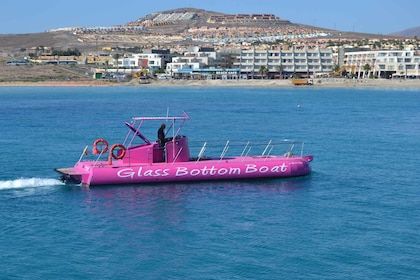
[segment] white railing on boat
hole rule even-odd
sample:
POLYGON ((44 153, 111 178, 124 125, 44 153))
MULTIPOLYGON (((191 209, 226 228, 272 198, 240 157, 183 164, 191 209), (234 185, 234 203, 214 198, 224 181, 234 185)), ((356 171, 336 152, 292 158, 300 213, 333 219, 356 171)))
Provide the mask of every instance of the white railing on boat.
MULTIPOLYGON (((215 159, 221 161, 225 159, 241 156, 244 162, 248 158, 252 157, 254 161, 256 158, 265 159, 272 157, 282 157, 303 156, 304 142, 292 140, 271 140, 267 141, 255 140, 251 141, 237 140, 211 140, 203 142, 195 141, 189 141, 190 160, 198 162, 204 160, 215 159)), ((94 158, 94 165, 104 165, 100 160, 105 154, 103 151, 94 158)), ((176 162, 183 149, 182 146, 170 163, 176 162)), ((82 161, 83 157, 87 150, 86 146, 80 157, 79 162, 82 161)), ((152 145, 149 149, 153 149, 152 145)), ((153 154, 148 152, 147 154, 153 154)))
POLYGON ((212 141, 201 142, 191 141, 189 143, 189 148, 191 156, 194 160, 198 161, 211 158, 223 160, 223 159, 231 157, 236 157, 239 155, 243 157, 254 157, 267 158, 275 156, 303 156, 304 142, 292 140, 279 140, 275 141, 271 140, 267 141, 256 140, 252 141, 234 140, 216 140, 212 141), (300 148, 300 150, 296 150, 296 148, 300 148))

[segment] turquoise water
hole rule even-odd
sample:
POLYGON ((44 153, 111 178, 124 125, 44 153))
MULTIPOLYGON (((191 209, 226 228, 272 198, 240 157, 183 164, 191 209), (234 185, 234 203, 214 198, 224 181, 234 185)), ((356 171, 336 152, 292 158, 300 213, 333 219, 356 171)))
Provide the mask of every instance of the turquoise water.
MULTIPOLYGON (((40 87, 16 88, 0 87, 0 154, 2 158, 0 185, 1 232, 0 237, 1 279, 417 279, 420 272, 418 257, 420 250, 420 176, 418 170, 420 135, 420 89, 327 89, 305 88, 296 89, 194 88, 143 88, 139 87, 115 88, 48 88, 40 87), (174 116, 185 110, 192 117, 182 132, 192 140, 223 139, 293 139, 305 141, 305 152, 314 155, 312 176, 294 179, 121 186, 86 188, 61 185, 52 168, 72 166, 85 146, 100 137, 111 143, 122 142, 126 133, 124 122, 135 116, 166 116, 167 110, 174 116)), ((156 131, 150 131, 151 138, 155 137, 156 131)))

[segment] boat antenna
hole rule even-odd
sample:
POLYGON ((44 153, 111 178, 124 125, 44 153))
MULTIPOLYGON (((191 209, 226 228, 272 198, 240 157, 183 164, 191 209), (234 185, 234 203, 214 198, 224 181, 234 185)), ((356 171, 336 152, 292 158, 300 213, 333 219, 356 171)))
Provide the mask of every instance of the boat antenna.
MULTIPOLYGON (((174 139, 174 132, 175 134, 174 130, 175 124, 174 125, 175 120, 172 120, 172 121, 171 125, 169 129, 172 128, 172 138, 174 141, 173 137, 174 139)), ((169 107, 167 107, 166 122, 170 121, 169 120, 169 107)))

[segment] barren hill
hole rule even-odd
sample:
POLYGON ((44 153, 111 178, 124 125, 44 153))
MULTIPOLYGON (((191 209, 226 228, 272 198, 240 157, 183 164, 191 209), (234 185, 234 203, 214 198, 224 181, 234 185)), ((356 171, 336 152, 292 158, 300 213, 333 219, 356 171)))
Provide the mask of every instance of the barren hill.
POLYGON ((404 30, 397 32, 392 33, 392 35, 402 37, 412 38, 416 37, 420 37, 420 26, 416 26, 418 27, 415 27, 404 30))
POLYGON ((62 32, 47 32, 41 33, 19 34, 14 34, 0 35, 0 60, 10 58, 15 56, 19 56, 20 53, 28 53, 28 49, 37 47, 41 46, 52 47, 58 49, 78 48, 84 46, 77 40, 77 36, 69 32, 62 32))
POLYGON ((183 45, 200 44, 199 40, 192 41, 195 34, 204 33, 208 36, 214 36, 211 32, 215 31, 218 36, 239 36, 245 35, 250 37, 257 36, 263 32, 269 33, 282 28, 287 32, 320 32, 324 31, 329 33, 331 37, 339 36, 344 39, 347 35, 352 38, 368 38, 374 36, 370 34, 352 33, 342 32, 311 26, 294 23, 271 14, 243 15, 230 15, 216 12, 190 8, 177 9, 153 13, 139 19, 104 30, 81 29, 52 31, 43 33, 0 35, 0 61, 19 56, 24 53, 28 53, 28 49, 44 46, 64 50, 71 48, 77 48, 83 52, 99 50, 103 47, 164 47, 170 45, 183 45), (242 30, 242 34, 230 34, 235 30, 242 30))
POLYGON ((28 34, 0 35, 0 47, 3 52, 17 51, 24 48, 32 48, 40 46, 46 46, 61 49, 74 48, 78 48, 82 50, 108 45, 138 46, 149 41, 142 42, 141 38, 147 36, 161 36, 160 40, 164 43, 163 37, 180 35, 179 39, 175 38, 173 42, 177 41, 181 43, 188 38, 188 30, 192 28, 214 28, 255 27, 271 29, 274 26, 287 26, 308 29, 313 27, 295 24, 272 15, 266 15, 266 20, 257 20, 246 15, 231 15, 198 9, 188 8, 177 9, 153 13, 131 22, 125 23, 115 27, 115 31, 111 32, 91 31, 81 30, 80 32, 60 31, 28 34), (143 28, 141 32, 127 32, 128 28, 139 25, 143 28))
POLYGON ((241 14, 237 15, 231 15, 222 13, 191 8, 182 8, 171 10, 153 13, 122 26, 142 25, 147 27, 150 32, 175 34, 185 32, 190 28, 199 27, 216 27, 220 26, 231 27, 245 26, 252 27, 268 27, 281 24, 284 25, 294 25, 298 26, 298 24, 293 24, 287 20, 281 19, 272 14, 266 15, 245 15, 241 14))

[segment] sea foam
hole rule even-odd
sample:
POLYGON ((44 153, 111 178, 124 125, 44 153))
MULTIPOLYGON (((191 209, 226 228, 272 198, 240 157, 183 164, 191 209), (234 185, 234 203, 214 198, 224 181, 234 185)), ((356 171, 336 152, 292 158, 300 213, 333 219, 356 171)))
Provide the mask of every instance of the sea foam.
POLYGON ((36 187, 47 186, 60 185, 64 184, 62 182, 56 179, 46 178, 20 178, 18 179, 12 180, 0 181, 0 190, 11 189, 27 188, 36 187))

